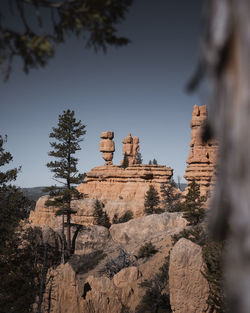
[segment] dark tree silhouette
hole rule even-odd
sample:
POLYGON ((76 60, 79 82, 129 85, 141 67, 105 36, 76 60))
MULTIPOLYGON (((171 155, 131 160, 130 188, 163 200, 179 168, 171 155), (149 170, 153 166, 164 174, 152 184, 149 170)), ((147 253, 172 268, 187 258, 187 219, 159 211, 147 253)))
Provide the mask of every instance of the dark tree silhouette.
POLYGON ((97 198, 94 204, 94 215, 93 213, 94 219, 94 224, 103 226, 107 228, 110 228, 111 224, 108 216, 106 212, 106 211, 103 210, 103 205, 97 198))
POLYGON ((137 152, 136 157, 136 164, 142 164, 143 161, 142 156, 140 152, 137 152))
POLYGON ((157 207, 160 202, 159 195, 156 189, 155 189, 153 185, 150 185, 149 188, 150 189, 146 192, 144 206, 144 211, 147 215, 155 213, 157 211, 157 207))
POLYGON ((11 69, 13 59, 18 56, 22 59, 25 73, 27 73, 32 68, 46 65, 50 58, 54 57, 56 45, 65 41, 68 35, 72 34, 83 38, 86 42, 86 47, 93 47, 95 50, 102 49, 106 51, 108 45, 121 46, 126 44, 130 41, 126 37, 118 36, 116 25, 123 20, 128 9, 134 0, 112 0, 108 1, 104 0, 56 0, 52 1, 44 0, 15 0, 13 1, 1 1, 0 6, 0 64, 5 71, 5 79, 8 79, 11 69), (15 28, 8 17, 13 15, 22 27, 15 28), (33 23, 35 19, 38 23, 33 23))
POLYGON ((164 211, 173 212, 177 212, 181 211, 181 194, 178 190, 177 186, 174 180, 172 178, 168 184, 162 184, 161 187, 160 191, 161 191, 162 204, 162 208, 164 211))
MULTIPOLYGON (((48 154, 57 160, 47 163, 47 167, 54 173, 54 179, 62 185, 60 187, 54 186, 49 187, 45 190, 49 191, 50 198, 46 203, 47 206, 54 206, 58 208, 56 215, 62 215, 62 239, 64 244, 64 217, 66 214, 67 240, 67 252, 68 256, 72 253, 71 246, 71 226, 76 225, 71 223, 71 215, 77 212, 72 209, 72 200, 80 199, 84 196, 74 187, 83 181, 85 176, 84 174, 80 174, 77 168, 78 159, 73 155, 81 149, 79 143, 83 141, 83 137, 86 133, 85 129, 85 125, 82 124, 81 120, 76 121, 74 111, 68 110, 59 115, 58 126, 50 133, 50 137, 56 140, 50 143, 52 150, 48 154)), ((62 260, 64 263, 64 248, 62 254, 62 260)))

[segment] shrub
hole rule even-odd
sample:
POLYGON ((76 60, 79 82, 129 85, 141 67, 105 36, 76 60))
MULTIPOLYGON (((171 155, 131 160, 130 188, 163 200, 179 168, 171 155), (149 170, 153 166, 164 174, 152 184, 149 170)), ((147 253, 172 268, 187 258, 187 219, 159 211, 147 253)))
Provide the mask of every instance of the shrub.
POLYGON ((169 255, 165 260, 165 262, 157 274, 155 274, 152 280, 147 280, 143 281, 140 285, 141 287, 146 289, 146 292, 138 306, 136 308, 135 313, 149 313, 154 312, 159 313, 163 312, 166 313, 170 313, 172 312, 170 303, 168 283, 169 277, 168 279, 169 261, 169 255))
POLYGON ((138 255, 137 257, 140 258, 150 257, 151 256, 157 252, 157 250, 154 245, 150 242, 146 243, 145 245, 141 246, 139 250, 138 255))
POLYGON ((94 204, 94 215, 93 213, 94 219, 94 224, 97 225, 103 226, 107 228, 111 228, 109 227, 111 226, 109 218, 106 212, 106 211, 103 210, 104 205, 98 200, 96 199, 95 203, 94 204))
POLYGON ((120 249, 119 255, 115 258, 110 260, 105 264, 104 268, 100 270, 101 275, 102 274, 104 274, 109 278, 111 278, 121 270, 124 268, 128 267, 133 266, 136 264, 135 262, 127 252, 122 249, 120 249))
POLYGON ((115 224, 128 222, 129 220, 133 219, 133 212, 130 210, 126 211, 119 219, 117 215, 118 214, 115 214, 112 220, 112 223, 115 224))
POLYGON ((84 274, 93 269, 97 266, 100 261, 106 257, 106 255, 102 250, 98 250, 91 253, 82 255, 72 255, 69 261, 70 264, 76 273, 84 274))

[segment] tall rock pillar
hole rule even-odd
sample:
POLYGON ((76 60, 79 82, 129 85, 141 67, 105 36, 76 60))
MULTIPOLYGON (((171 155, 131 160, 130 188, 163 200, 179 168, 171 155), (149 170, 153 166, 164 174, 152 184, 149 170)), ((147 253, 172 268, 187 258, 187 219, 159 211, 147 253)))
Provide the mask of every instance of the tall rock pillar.
POLYGON ((205 143, 203 143, 201 138, 202 128, 205 123, 207 119, 207 106, 205 105, 202 106, 194 105, 192 114, 191 127, 191 133, 190 152, 187 160, 187 164, 186 172, 184 177, 187 181, 189 185, 193 179, 200 185, 200 190, 202 195, 206 195, 210 189, 210 185, 214 185, 215 176, 215 172, 216 158, 218 147, 216 142, 211 140, 205 143))

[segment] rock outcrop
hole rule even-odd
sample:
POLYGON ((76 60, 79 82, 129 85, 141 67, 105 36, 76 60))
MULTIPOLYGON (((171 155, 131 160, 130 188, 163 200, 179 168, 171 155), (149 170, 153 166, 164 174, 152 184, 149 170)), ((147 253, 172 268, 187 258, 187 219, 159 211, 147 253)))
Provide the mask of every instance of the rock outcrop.
POLYGON ((209 291, 208 283, 201 272, 204 266, 201 247, 182 237, 174 246, 170 254, 169 279, 170 301, 172 309, 174 313, 203 313, 207 312, 207 305, 206 301, 208 297, 209 291))
MULTIPOLYGON (((126 155, 127 157, 128 162, 129 166, 133 165, 137 163, 136 158, 136 156, 139 151, 139 138, 135 136, 133 138, 129 132, 128 136, 123 139, 123 155, 126 155)), ((121 165, 123 165, 123 161, 122 160, 121 165)))
POLYGON ((76 242, 83 244, 76 249, 78 254, 73 256, 69 263, 62 264, 55 269, 50 269, 47 276, 47 282, 43 305, 44 312, 57 313, 59 312, 64 313, 111 313, 126 312, 125 307, 129 308, 131 312, 135 312, 135 308, 140 302, 146 290, 139 285, 145 280, 151 280, 165 261, 171 247, 171 235, 178 231, 182 230, 186 223, 178 213, 165 213, 160 215, 152 215, 135 219, 126 223, 111 226, 110 235, 108 235, 109 231, 100 226, 89 226, 81 232, 76 242), (121 249, 127 253, 133 259, 133 264, 120 269, 113 277, 107 277, 105 272, 102 270, 107 262, 115 259, 118 253, 121 249), (157 253, 149 258, 140 259, 136 260, 135 256, 139 248, 149 240, 155 245, 157 253), (92 253, 98 250, 102 250, 104 257, 97 262, 93 259, 89 259, 86 263, 86 253, 92 253), (129 244, 120 239, 119 232, 130 240, 129 244), (95 263, 94 268, 91 264, 95 263), (91 265, 90 269, 86 268, 91 265))
POLYGON ((215 176, 216 154, 217 156, 218 147, 217 143, 213 140, 208 141, 207 143, 203 143, 201 136, 202 129, 207 119, 207 109, 206 105, 200 106, 195 105, 193 108, 191 124, 191 132, 190 153, 187 160, 188 165, 186 169, 185 178, 188 182, 188 184, 194 179, 200 186, 200 190, 202 195, 206 195, 209 190, 210 190, 210 186, 214 185, 215 176))
POLYGON ((127 246, 128 251, 133 251, 138 247, 146 240, 147 242, 151 241, 152 243, 159 242, 171 234, 172 235, 181 231, 186 225, 187 221, 183 218, 181 213, 166 213, 158 214, 154 214, 146 216, 139 218, 133 219, 126 223, 112 225, 110 229, 110 235, 115 241, 127 246))
POLYGON ((145 193, 148 189, 149 185, 153 185, 159 192, 161 183, 169 183, 174 171, 169 167, 162 165, 136 165, 130 166, 125 169, 115 165, 107 167, 105 166, 94 167, 90 172, 86 173, 86 182, 82 183, 78 188, 78 190, 92 198, 97 198, 101 200, 112 200, 123 199, 127 201, 135 200, 144 201, 145 193))
POLYGON ((107 132, 103 132, 100 137, 102 138, 101 142, 100 143, 100 152, 102 152, 102 156, 106 163, 106 165, 112 165, 113 155, 113 154, 115 150, 115 145, 113 140, 114 136, 114 132, 110 131, 105 131, 107 132))

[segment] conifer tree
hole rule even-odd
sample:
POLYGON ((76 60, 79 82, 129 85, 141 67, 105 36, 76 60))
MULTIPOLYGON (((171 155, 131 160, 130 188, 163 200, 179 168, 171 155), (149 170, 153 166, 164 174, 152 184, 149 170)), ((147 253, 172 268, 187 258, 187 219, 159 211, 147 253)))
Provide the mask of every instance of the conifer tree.
MULTIPOLYGON (((39 254, 39 250, 36 245, 31 239, 35 232, 33 229, 29 229, 23 230, 19 223, 22 219, 26 218, 32 204, 20 191, 17 187, 11 184, 16 178, 20 168, 13 168, 5 171, 0 170, 0 261, 0 311, 8 313, 25 313, 32 312, 31 305, 35 302, 35 298, 37 294, 40 277, 39 254)), ((4 146, 7 140, 7 136, 3 137, 0 134, 0 168, 10 163, 13 158, 10 152, 5 151, 4 146)))
POLYGON ((183 217, 188 221, 188 225, 192 226, 196 225, 201 222, 204 218, 205 214, 204 204, 206 200, 206 197, 200 195, 200 186, 193 180, 189 186, 188 192, 185 197, 185 200, 182 207, 182 211, 184 212, 183 217))
POLYGON ((136 157, 136 164, 142 164, 143 161, 142 156, 140 152, 137 152, 136 157))
POLYGON ((173 212, 177 212, 181 211, 181 205, 180 198, 181 200, 181 195, 177 190, 177 186, 173 178, 172 177, 169 183, 170 184, 162 184, 161 187, 160 192, 161 190, 162 204, 162 208, 164 211, 173 212))
POLYGON ((70 110, 64 111, 63 114, 59 116, 57 127, 53 127, 53 131, 50 133, 50 137, 56 141, 50 142, 52 150, 48 154, 57 160, 47 163, 47 166, 51 171, 55 180, 61 184, 61 186, 52 186, 46 189, 50 192, 50 198, 46 203, 47 206, 54 206, 59 208, 56 213, 58 215, 62 215, 62 237, 63 243, 62 260, 64 263, 64 226, 66 225, 67 229, 67 243, 66 247, 68 256, 72 253, 71 246, 71 215, 77 213, 72 208, 72 201, 78 199, 82 198, 83 195, 79 193, 75 186, 81 183, 84 179, 85 174, 80 174, 77 168, 78 159, 73 155, 81 149, 79 143, 83 141, 83 137, 86 133, 85 129, 85 125, 82 124, 81 120, 76 121, 75 112, 70 110), (66 215, 66 222, 65 224, 64 218, 66 215))
POLYGON ((154 157, 152 164, 154 165, 158 165, 158 163, 156 159, 154 157))
POLYGON ((150 159, 148 165, 152 165, 152 161, 150 159))
POLYGON ((151 186, 150 184, 149 188, 150 189, 146 192, 144 204, 144 211, 147 215, 155 213, 157 211, 157 207, 160 202, 160 199, 157 191, 152 184, 151 186))
POLYGON ((126 153, 125 152, 122 164, 122 168, 124 168, 124 169, 128 167, 129 165, 128 157, 126 153))
POLYGON ((97 198, 94 205, 94 224, 103 226, 107 228, 109 228, 111 226, 109 218, 106 212, 106 211, 103 210, 103 205, 97 198))

